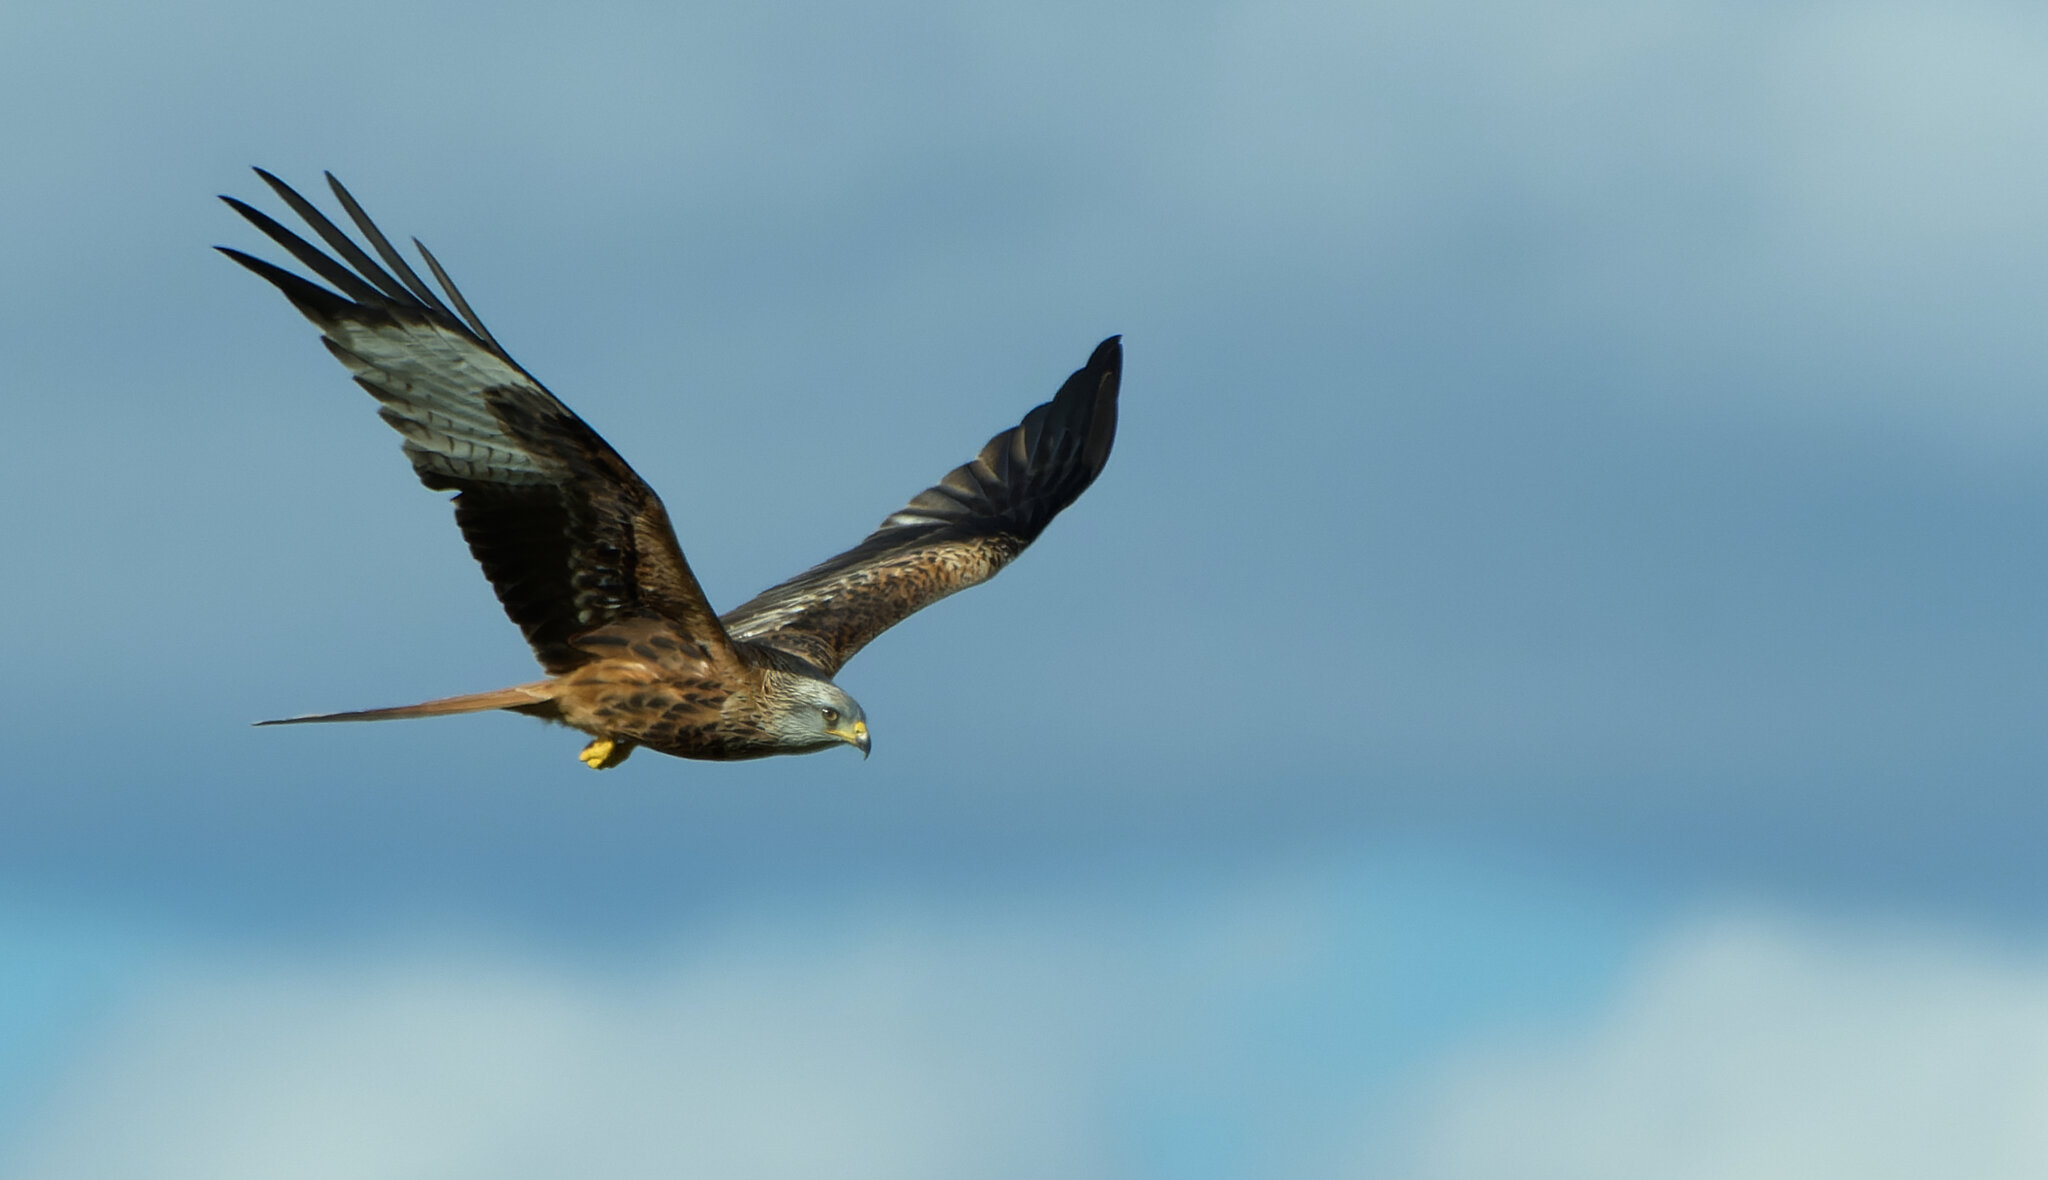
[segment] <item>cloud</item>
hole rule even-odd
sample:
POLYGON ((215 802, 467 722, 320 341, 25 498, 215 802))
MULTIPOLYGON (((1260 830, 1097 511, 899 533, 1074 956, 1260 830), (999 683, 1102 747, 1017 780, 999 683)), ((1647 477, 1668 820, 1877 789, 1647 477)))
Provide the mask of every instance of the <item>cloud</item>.
POLYGON ((437 928, 414 938, 237 953, 193 948, 73 1059, 42 1109, 16 1121, 23 1140, 0 1168, 38 1180, 116 1175, 236 1178, 651 1176, 918 1178, 1124 1175, 1159 1135, 1149 1106, 1131 1115, 1131 1091, 1236 1085, 1226 1063, 1243 1050, 1241 1017, 1311 972, 1305 949, 1328 943, 1326 903, 1242 881, 1227 896, 1177 897, 1165 904, 1077 897, 1027 903, 878 900, 730 913, 652 949, 521 949, 503 940, 437 928), (1173 1086, 1141 1077, 1166 1070, 1173 1086))
POLYGON ((1483 1047, 1455 1062, 1441 1064, 1420 1109, 1402 1174, 1421 1180, 1500 1176, 1602 1178, 1873 1180, 1949 1175, 1995 1180, 2048 1175, 2048 960, 2012 957, 1929 933, 1850 933, 1750 916, 1688 923, 1647 956, 1613 1006, 1584 1031, 1483 1047))
POLYGON ((451 945, 319 954, 286 961, 213 961, 158 989, 73 1072, 9 1174, 25 1177, 136 1175, 210 1177, 678 1176, 907 1178, 976 1175, 1107 1175, 1077 1136, 1100 1099, 1095 1048, 1115 1041, 1102 1004, 1074 982, 1115 968, 1070 946, 1034 955, 1028 935, 1006 948, 935 939, 931 931, 867 929, 855 943, 816 948, 795 937, 711 938, 669 962, 611 973, 582 971, 562 960, 451 945), (1013 1014, 1009 1023, 985 1019, 994 1008, 1013 1014))
POLYGON ((2039 1176, 2048 1156, 2048 962, 1921 930, 1738 916, 1679 919, 1647 934, 1604 902, 1480 870, 1392 858, 1370 866, 1239 876, 1220 889, 1095 888, 1029 900, 922 896, 731 913, 649 948, 537 948, 437 927, 409 940, 189 955, 70 1061, 46 1102, 11 1122, 19 1140, 0 1168, 25 1180, 131 1175, 200 1178, 657 1176, 792 1177, 1256 1176, 1264 1180, 1667 1177, 1690 1180, 2039 1176))
POLYGON ((1208 883, 1160 879, 1093 882, 1079 889, 808 900, 791 909, 746 905, 646 945, 535 946, 438 925, 413 935, 236 950, 184 944, 180 966, 138 972, 129 1008, 68 1043, 35 1105, 14 1115, 12 1152, 0 1139, 0 1173, 27 1180, 143 1175, 170 1180, 324 1180, 343 1177, 888 1177, 1294 1176, 1349 1128, 1348 1103, 1479 1028, 1580 1007, 1612 974, 1619 923, 1607 906, 1475 867, 1396 856, 1303 871, 1268 868, 1208 883))

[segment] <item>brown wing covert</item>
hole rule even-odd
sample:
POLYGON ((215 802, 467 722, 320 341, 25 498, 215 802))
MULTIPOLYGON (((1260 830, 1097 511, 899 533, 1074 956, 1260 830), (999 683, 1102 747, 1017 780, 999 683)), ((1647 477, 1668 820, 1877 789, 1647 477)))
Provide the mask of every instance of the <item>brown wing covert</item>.
POLYGON ((1054 517, 1083 492, 1103 469, 1114 441, 1121 362, 1120 337, 1111 337, 1098 346, 1086 365, 1070 376, 1052 400, 1031 410, 1019 425, 994 436, 976 457, 912 499, 857 546, 761 594, 723 616, 728 633, 799 657, 830 675, 877 635, 926 605, 990 578, 1031 543, 1054 517))

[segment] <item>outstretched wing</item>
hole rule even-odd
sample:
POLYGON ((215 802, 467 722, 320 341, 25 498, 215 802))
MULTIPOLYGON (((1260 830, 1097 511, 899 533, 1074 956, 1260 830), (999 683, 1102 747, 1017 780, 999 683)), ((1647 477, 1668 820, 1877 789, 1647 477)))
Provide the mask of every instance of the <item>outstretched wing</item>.
POLYGON ((734 639, 754 641, 801 658, 831 676, 878 634, 934 601, 989 579, 1033 541, 1054 517, 1077 498, 1103 470, 1114 438, 1122 354, 1118 336, 1098 345, 1086 366, 1069 377, 1052 401, 1032 409, 1019 425, 993 437, 974 461, 957 468, 891 516, 859 545, 761 594, 725 615, 722 621, 734 639))
POLYGON ((339 258, 333 257, 252 207, 230 197, 221 198, 334 290, 242 252, 221 246, 221 252, 273 284, 322 331, 327 348, 382 405, 381 416, 404 437, 403 449, 426 487, 453 491, 457 522, 508 615, 520 627, 544 668, 558 675, 592 658, 571 643, 575 637, 623 617, 658 612, 723 659, 732 657, 730 642, 689 569, 659 498, 609 445, 511 358, 478 319, 432 254, 414 241, 447 301, 420 279, 339 182, 327 175, 334 193, 383 266, 302 196, 266 171, 255 171, 339 258))

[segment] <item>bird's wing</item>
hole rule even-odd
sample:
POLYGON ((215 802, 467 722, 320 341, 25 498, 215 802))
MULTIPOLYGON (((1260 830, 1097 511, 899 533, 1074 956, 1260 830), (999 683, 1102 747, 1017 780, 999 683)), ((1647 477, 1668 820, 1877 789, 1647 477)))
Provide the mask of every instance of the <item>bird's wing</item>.
POLYGON ((1035 539, 1057 513, 1073 502, 1103 469, 1114 439, 1122 353, 1118 336, 1099 344, 1085 367, 1071 375, 1052 400, 1031 410, 1019 425, 994 436, 975 458, 911 500, 857 546, 759 595, 723 616, 732 637, 780 649, 832 675, 877 635, 932 602, 990 578, 1035 539))
POLYGON ((573 638, 616 620, 654 613, 667 618, 718 659, 732 659, 731 643, 685 561, 659 497, 600 436, 513 360, 479 320, 432 254, 414 241, 447 301, 419 278, 339 182, 327 176, 334 193, 383 266, 296 191, 259 168, 257 173, 333 252, 333 257, 261 212, 231 197, 221 198, 334 290, 232 248, 220 251, 274 285, 322 332, 328 349, 382 405, 381 416, 404 437, 403 448, 424 485, 453 492, 457 523, 506 611, 550 673, 560 674, 593 658, 572 643, 573 638))

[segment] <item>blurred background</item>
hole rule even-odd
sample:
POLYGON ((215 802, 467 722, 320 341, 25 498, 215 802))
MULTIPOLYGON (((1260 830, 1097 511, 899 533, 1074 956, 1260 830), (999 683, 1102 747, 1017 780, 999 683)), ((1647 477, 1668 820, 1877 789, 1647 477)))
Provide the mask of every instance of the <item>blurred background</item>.
POLYGON ((0 8, 0 448, 0 1172, 19 1177, 1416 1177, 2033 1177, 2048 1173, 2048 732, 2048 12, 2016 3, 1445 2, 480 4, 368 1, 343 8, 207 1, 0 8), (256 718, 407 702, 530 679, 535 666, 395 438, 282 298, 207 248, 271 249, 212 195, 278 208, 248 164, 314 193, 332 168, 393 236, 429 241, 495 333, 660 489, 713 603, 726 607, 849 543, 1053 390, 1104 335, 1126 335, 1123 427, 1107 473, 1014 568, 890 632, 839 678, 870 713, 876 749, 726 767, 643 756, 600 776, 575 762, 581 736, 507 715, 361 727, 253 731, 256 718))

